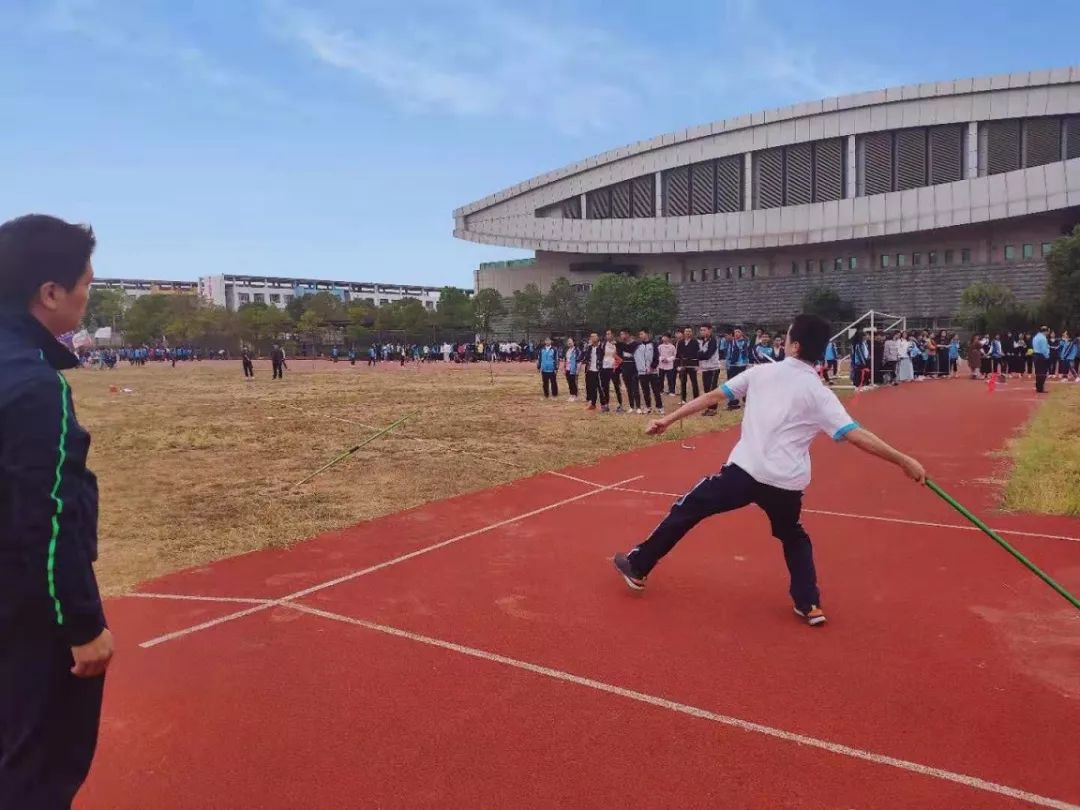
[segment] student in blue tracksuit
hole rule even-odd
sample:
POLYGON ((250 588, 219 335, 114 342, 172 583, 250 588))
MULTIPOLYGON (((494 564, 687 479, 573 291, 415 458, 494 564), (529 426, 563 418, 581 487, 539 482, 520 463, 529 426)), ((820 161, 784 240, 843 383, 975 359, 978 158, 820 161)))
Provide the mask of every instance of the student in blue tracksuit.
POLYGON ((950 338, 948 346, 949 352, 949 369, 952 376, 954 377, 958 376, 958 368, 960 353, 960 340, 957 334, 953 333, 950 338))
POLYGON ((1080 356, 1080 338, 1071 338, 1068 332, 1063 332, 1061 342, 1061 373, 1063 378, 1076 377, 1077 369, 1077 361, 1080 356))
POLYGON ((553 346, 551 338, 545 338, 543 346, 538 353, 537 362, 537 368, 541 372, 543 389, 545 399, 552 397, 558 397, 557 372, 558 366, 558 350, 553 346))
POLYGON ((851 380, 854 386, 861 387, 869 371, 870 355, 870 348, 869 343, 865 338, 863 333, 860 329, 856 334, 851 346, 851 380))
POLYGON ((1003 377, 1007 377, 1007 367, 1005 363, 1005 358, 1004 349, 1000 334, 995 334, 990 343, 989 351, 991 360, 991 373, 999 375, 1003 377))
POLYGON ((90 767, 96 745, 105 672, 113 650, 93 569, 97 543, 97 488, 95 476, 85 467, 91 437, 76 421, 70 388, 61 371, 77 367, 79 361, 55 337, 78 328, 86 310, 93 273, 91 256, 96 242, 91 230, 51 217, 32 214, 0 225, 0 806, 6 810, 51 810, 69 807, 90 767))
MULTIPOLYGON (((728 341, 725 360, 727 377, 729 381, 745 371, 750 362, 751 346, 741 329, 735 328, 732 339, 728 341)), ((740 399, 733 399, 728 402, 727 408, 732 411, 741 407, 740 399)))
POLYGON ((581 359, 573 338, 568 338, 566 344, 564 365, 565 377, 569 390, 569 402, 578 402, 578 366, 581 359))
POLYGON ((830 375, 837 376, 838 372, 838 352, 835 341, 830 340, 826 346, 823 357, 823 362, 822 377, 827 384, 833 385, 833 381, 830 375))

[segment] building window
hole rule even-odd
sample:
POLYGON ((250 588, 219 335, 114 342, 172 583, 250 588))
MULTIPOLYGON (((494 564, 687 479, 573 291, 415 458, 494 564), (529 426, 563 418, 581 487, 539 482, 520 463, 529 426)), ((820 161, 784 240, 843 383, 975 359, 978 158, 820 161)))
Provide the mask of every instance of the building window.
POLYGON ((425 301, 425 308, 429 310, 435 309, 434 308, 434 302, 430 301, 425 301))
POLYGON ((664 276, 665 281, 670 283, 670 272, 666 272, 663 274, 664 276))
POLYGON ((796 261, 791 261, 791 274, 796 277, 799 273, 799 263, 796 261))
POLYGON ((729 279, 729 280, 733 278, 733 267, 729 266, 726 269, 725 274, 727 279, 729 279))
POLYGON ((1006 261, 1010 261, 1015 260, 1015 246, 1010 244, 1006 244, 1004 248, 1004 257, 1006 261))
POLYGON ((381 298, 379 300, 379 306, 383 306, 388 304, 390 303, 389 299, 381 298))
POLYGON ((960 256, 961 264, 969 264, 971 257, 971 250, 966 248, 961 250, 960 256))
POLYGON ((757 274, 757 265, 755 264, 750 266, 750 277, 752 278, 756 278, 757 274))
POLYGON ((944 250, 944 262, 947 266, 953 264, 954 258, 954 250, 944 250))
POLYGON ((919 252, 914 252, 912 255, 912 264, 915 266, 920 266, 922 263, 922 254, 919 252))
POLYGON ((253 301, 256 303, 265 303, 265 295, 261 293, 254 293, 253 296, 253 301))
POLYGON ((1052 249, 1052 243, 1048 242, 1043 242, 1041 245, 1041 255, 1044 257, 1050 253, 1052 249))
POLYGON ((691 282, 693 282, 697 280, 696 270, 691 270, 690 273, 689 277, 691 282))
POLYGON ((892 257, 887 254, 882 254, 880 257, 880 268, 887 268, 891 266, 891 261, 892 257))
POLYGON ((1033 258, 1034 254, 1034 248, 1033 244, 1024 243, 1022 247, 1022 254, 1023 258, 1028 259, 1033 258))
POLYGON ((746 266, 738 266, 738 278, 743 279, 745 276, 746 270, 746 266))
POLYGON ((834 259, 834 271, 841 271, 843 268, 843 259, 839 257, 834 259))
POLYGON ((902 267, 906 266, 908 261, 908 257, 906 253, 900 253, 896 255, 896 267, 902 267))
POLYGON ((928 251, 928 264, 932 266, 937 265, 938 261, 937 251, 928 251))
POLYGON ((375 302, 375 298, 364 298, 365 302, 370 305, 374 306, 375 302))
POLYGON ((851 271, 857 269, 858 264, 857 257, 852 256, 848 258, 848 267, 851 271))
POLYGON ((284 297, 284 301, 286 304, 290 302, 295 298, 292 294, 285 294, 284 297))
POLYGON ((270 294, 269 297, 271 303, 277 304, 281 302, 281 294, 270 294))
POLYGON ((807 259, 805 265, 805 271, 807 275, 811 274, 815 268, 815 260, 811 259, 807 259))
POLYGON ((712 273, 712 280, 719 280, 721 275, 721 268, 713 268, 712 273))
POLYGON ((250 294, 246 293, 239 293, 239 300, 241 304, 250 303, 251 297, 250 299, 250 294))

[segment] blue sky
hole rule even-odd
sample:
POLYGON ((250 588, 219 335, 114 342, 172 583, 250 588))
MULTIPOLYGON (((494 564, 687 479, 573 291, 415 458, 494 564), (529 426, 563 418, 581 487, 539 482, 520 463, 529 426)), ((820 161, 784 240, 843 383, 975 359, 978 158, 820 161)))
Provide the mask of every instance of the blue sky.
POLYGON ((99 275, 192 279, 204 273, 240 272, 468 286, 476 263, 528 254, 453 240, 451 209, 509 185, 600 151, 674 129, 774 106, 888 85, 1066 65, 1079 61, 1080 3, 1048 0, 1039 3, 911 2, 902 5, 844 1, 814 3, 760 0, 637 2, 450 0, 0 0, 0 95, 4 124, 0 153, 0 220, 33 210, 94 224, 100 244, 96 265, 99 275))

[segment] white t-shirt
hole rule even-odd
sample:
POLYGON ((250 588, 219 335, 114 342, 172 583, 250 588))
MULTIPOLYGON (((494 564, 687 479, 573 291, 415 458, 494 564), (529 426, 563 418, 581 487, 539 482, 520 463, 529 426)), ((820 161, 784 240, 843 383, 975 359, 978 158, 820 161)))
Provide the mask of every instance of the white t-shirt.
POLYGON ((810 443, 820 430, 838 440, 859 426, 850 417, 833 392, 823 385, 813 367, 796 358, 788 358, 781 362, 756 366, 729 380, 721 388, 731 400, 747 398, 746 410, 742 420, 741 435, 727 462, 737 465, 761 483, 787 490, 802 491, 811 481, 810 443))

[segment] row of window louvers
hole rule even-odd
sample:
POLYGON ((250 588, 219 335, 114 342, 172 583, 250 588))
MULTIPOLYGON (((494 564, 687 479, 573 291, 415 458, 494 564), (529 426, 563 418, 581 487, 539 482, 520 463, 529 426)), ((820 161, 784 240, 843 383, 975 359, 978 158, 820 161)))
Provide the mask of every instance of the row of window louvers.
MULTIPOLYGON (((865 196, 962 180, 966 174, 966 124, 959 124, 871 133, 856 137, 856 195, 865 196)), ((846 176, 845 139, 836 138, 752 152, 752 207, 762 209, 841 199, 845 196, 846 176)), ((979 174, 995 174, 1080 157, 1080 116, 1066 118, 1046 117, 985 122, 979 126, 979 174)), ((743 155, 732 156, 681 166, 662 172, 662 216, 682 216, 737 212, 744 209, 743 155)), ((650 174, 587 192, 584 213, 579 195, 549 207, 568 219, 646 218, 655 216, 655 178, 650 174)))

